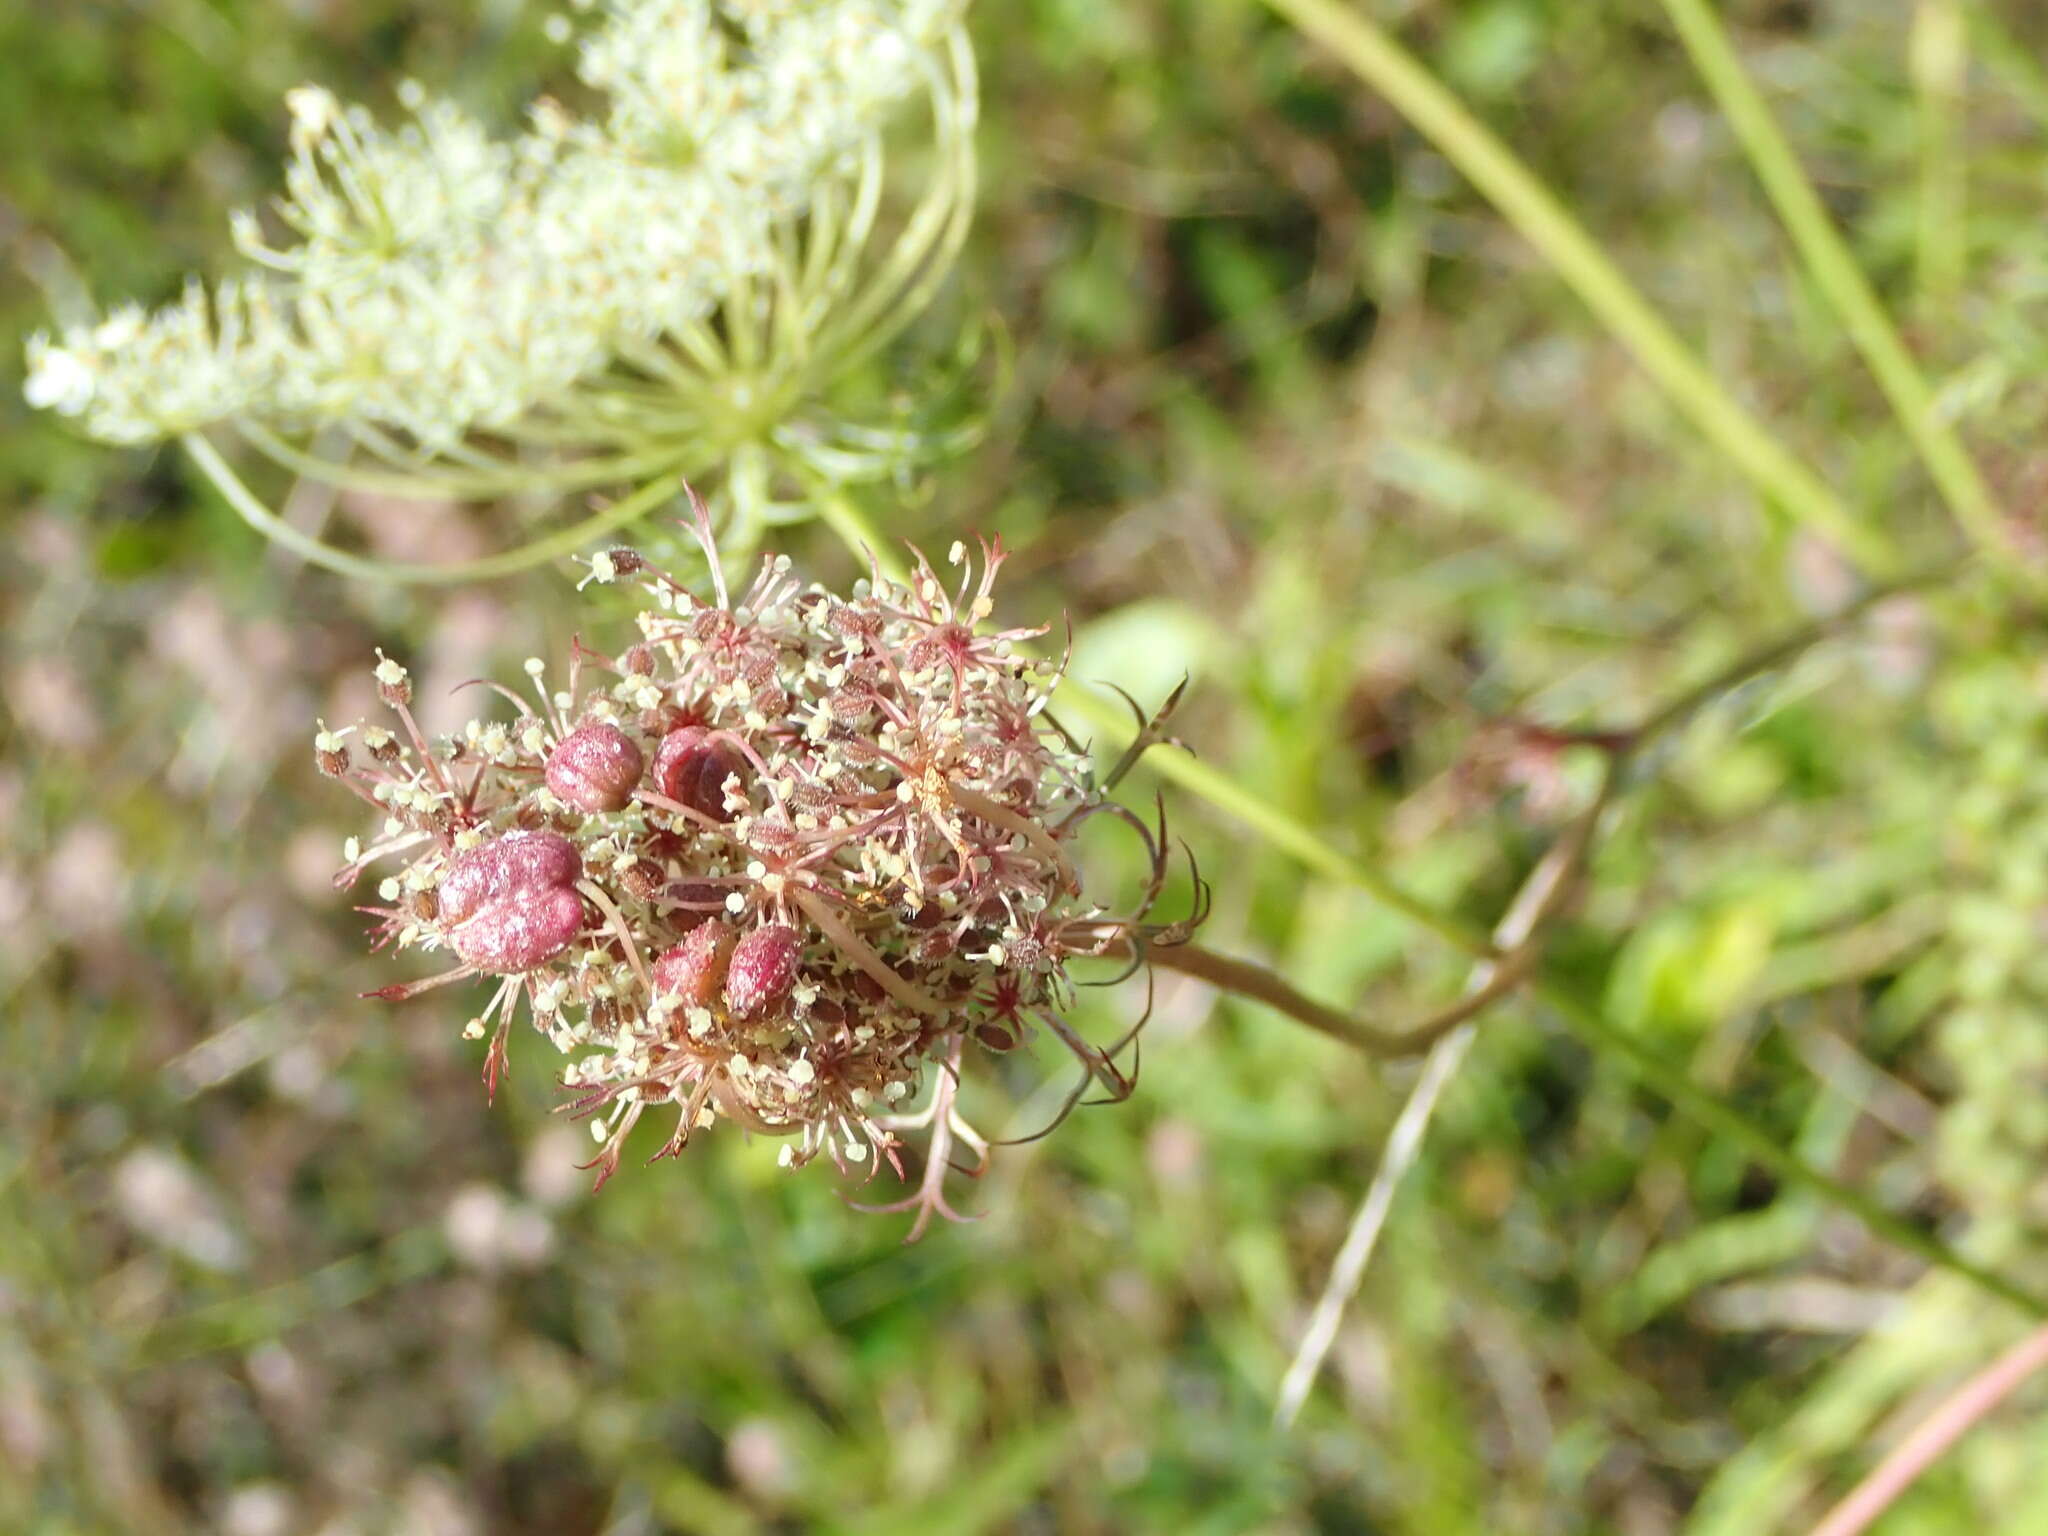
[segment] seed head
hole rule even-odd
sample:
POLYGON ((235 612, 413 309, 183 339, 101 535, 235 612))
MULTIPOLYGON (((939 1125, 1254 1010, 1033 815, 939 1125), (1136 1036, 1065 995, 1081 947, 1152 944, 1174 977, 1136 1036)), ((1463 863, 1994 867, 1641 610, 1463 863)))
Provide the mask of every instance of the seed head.
POLYGON ((723 1119, 786 1141, 787 1163, 900 1164, 901 1131, 925 1126, 932 1139, 916 1209, 941 1212, 950 1141, 962 1124, 951 1098, 967 1050, 1010 1051, 1045 1030, 1078 1055, 1096 1082, 1129 1088, 1115 1063, 1062 1020, 1075 960, 1126 958, 1160 929, 1108 914, 1084 897, 1070 847, 1086 820, 1106 813, 1137 829, 1162 883, 1164 837, 1098 797, 1085 759, 1045 714, 1054 674, 1018 653, 1035 631, 983 632, 1000 546, 950 595, 922 561, 908 586, 877 579, 845 597, 800 584, 776 558, 738 599, 699 603, 672 576, 647 568, 632 573, 654 600, 617 664, 583 651, 569 677, 601 680, 580 698, 546 689, 544 664, 528 665, 542 707, 511 722, 479 721, 433 750, 413 729, 402 668, 380 662, 378 679, 399 712, 405 740, 380 732, 366 762, 325 731, 317 744, 339 775, 389 813, 385 835, 351 865, 391 856, 406 866, 384 884, 381 935, 402 948, 451 949, 466 973, 504 977, 477 1034, 497 1015, 486 1074, 495 1083, 513 1010, 527 997, 536 1025, 567 1058, 562 1075, 580 1112, 603 1112, 600 1175, 609 1174, 635 1121, 657 1105, 676 1111, 673 1151, 694 1131, 723 1119), (922 1092, 936 1101, 916 1116, 900 1112, 922 1092))
POLYGON ((350 765, 350 757, 344 733, 329 732, 322 723, 316 731, 314 745, 316 764, 323 775, 338 778, 345 775, 350 765))

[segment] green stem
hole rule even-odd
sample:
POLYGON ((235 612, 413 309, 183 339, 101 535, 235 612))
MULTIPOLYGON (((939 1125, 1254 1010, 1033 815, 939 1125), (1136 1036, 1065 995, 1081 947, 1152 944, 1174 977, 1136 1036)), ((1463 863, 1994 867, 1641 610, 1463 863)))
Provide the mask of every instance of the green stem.
POLYGON ((2048 74, 2033 50, 2016 38, 1987 6, 1969 6, 1966 18, 1969 41, 1989 73, 2033 120, 2038 128, 2048 127, 2048 74))
POLYGON ((1920 455, 1941 496, 1969 537, 1985 550, 2014 554, 2004 517, 1957 436, 1943 418, 1932 391, 1803 171, 1762 97, 1747 74, 1724 28, 1706 0, 1661 0, 1699 72, 1735 132, 1757 176, 1821 295, 1836 313, 1920 455))
POLYGON ((1787 451, 1718 382, 1550 190, 1418 62, 1371 21, 1333 0, 1265 0, 1273 9, 1331 50, 1438 148, 1536 249, 1665 393, 1675 407, 1763 493, 1797 521, 1831 538, 1871 571, 1889 570, 1897 561, 1889 538, 1857 520, 1827 486, 1787 451))
POLYGON ((258 424, 244 421, 235 423, 236 432, 263 455, 294 474, 322 481, 342 489, 407 499, 483 500, 539 490, 559 495, 632 480, 676 467, 682 456, 671 447, 656 452, 588 458, 553 467, 504 464, 488 472, 423 468, 380 471, 298 448, 258 424))
POLYGON ((1967 561, 1949 561, 1871 588, 1846 605, 1753 650, 1669 700, 1633 727, 1619 733, 1634 751, 1672 728, 1680 727, 1703 706, 1756 677, 1796 659, 1822 641, 1889 599, 1951 581, 1967 568, 1967 561))
POLYGON ((1738 1144, 1754 1161, 1788 1183, 1810 1189, 1856 1217, 1876 1236, 1962 1278, 2037 1317, 2048 1316, 2048 1301, 1956 1251, 1939 1237, 1887 1211, 1868 1196, 1803 1161, 1770 1133, 1716 1096, 1694 1084, 1682 1068, 1660 1057, 1632 1032, 1617 1025, 1553 977, 1546 976, 1537 984, 1537 994, 1589 1048, 1620 1060, 1631 1073, 1685 1116, 1738 1144))
POLYGON ((388 562, 349 553, 314 537, 276 515, 245 485, 210 442, 199 433, 189 433, 179 441, 236 512, 254 529, 311 563, 359 580, 413 584, 451 584, 510 575, 567 555, 639 519, 682 492, 687 481, 680 471, 653 479, 603 511, 558 532, 495 555, 467 561, 438 564, 388 562))
POLYGON ((1965 88, 1969 66, 1969 48, 1963 0, 1918 0, 1909 41, 1910 66, 1916 93, 1919 136, 1919 176, 1916 203, 1916 282, 1919 313, 1924 322, 1937 323, 1949 314, 1965 283, 1968 169, 1963 143, 1965 88))
POLYGON ((1539 957, 1533 947, 1524 947, 1496 962, 1478 961, 1489 973, 1458 1000, 1413 1023, 1397 1028, 1378 1027, 1355 1015, 1331 1008, 1302 993, 1269 967, 1216 953, 1192 942, 1147 946, 1143 958, 1151 967, 1194 977, 1215 987, 1258 1002, 1299 1023, 1377 1058, 1405 1058, 1420 1054, 1521 987, 1539 957))
POLYGON ((856 558, 864 562, 871 558, 886 579, 899 584, 908 584, 909 564, 887 542, 864 513, 843 490, 819 480, 807 482, 820 518, 856 558))
MULTIPOLYGON (((1258 836, 1312 871, 1363 890, 1378 903, 1423 928, 1466 955, 1479 959, 1492 953, 1486 936, 1472 925, 1413 894, 1371 864, 1342 852, 1325 834, 1319 834, 1272 802, 1180 747, 1164 743, 1149 750, 1145 762, 1158 773, 1251 828, 1258 836)), ((1065 680, 1057 692, 1057 702, 1121 748, 1136 736, 1137 724, 1122 701, 1095 692, 1081 684, 1065 680)))

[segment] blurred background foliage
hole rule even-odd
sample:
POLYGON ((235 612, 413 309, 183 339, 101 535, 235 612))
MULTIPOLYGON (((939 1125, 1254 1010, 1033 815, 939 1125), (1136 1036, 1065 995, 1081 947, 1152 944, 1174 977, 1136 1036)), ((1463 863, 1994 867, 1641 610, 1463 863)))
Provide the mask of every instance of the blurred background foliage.
MULTIPOLYGON (((729 1134, 590 1196, 539 1050, 488 1107, 449 993, 391 1009, 354 996, 387 978, 327 878, 355 818, 312 770, 309 721, 363 709, 373 646, 416 659, 425 697, 617 620, 554 572, 430 595, 348 584, 263 549, 171 456, 101 450, 30 414, 0 390, 0 730, 0 1529, 40 1533, 1337 1532, 1753 1533, 1797 1529, 2025 1318, 1880 1242, 1817 1194, 1781 1184, 1521 998, 1488 1017, 1299 1426, 1270 1431, 1274 1392, 1413 1070, 1369 1063, 1262 1010, 1162 977, 1137 1096, 1004 1157, 975 1199, 985 1218, 919 1244, 729 1134)), ((1254 4, 1196 0, 987 0, 972 20, 985 77, 983 208, 951 305, 1003 318, 1017 374, 980 449, 871 516, 937 548, 973 529, 1015 546, 1005 618, 1072 617, 1081 672, 1153 699, 1191 673, 1181 735, 1259 796, 1484 927, 1588 791, 1590 762, 1483 731, 1504 716, 1574 729, 1627 723, 1757 640, 1842 603, 1857 580, 1834 549, 1782 529, 1444 159, 1323 51, 1254 4)), ((1975 577, 1895 602, 1671 738, 1625 791, 1553 961, 1610 1020, 1802 1155, 2022 1284, 2048 1288, 2048 727, 2039 612, 1975 577)), ((287 87, 311 78, 384 109, 408 74, 501 121, 566 70, 527 0, 0 0, 0 333, 18 336, 92 297, 162 299, 224 253, 224 213, 272 187, 287 87)), ((1956 542, 1908 444, 1782 235, 1660 11, 1571 0, 1375 0, 1368 6, 1550 183, 1725 382, 1868 521, 1925 557, 1956 542)), ((1740 0, 1727 9, 1747 63, 2026 540, 2039 544, 2048 323, 2048 18, 2022 0, 1740 0), (1914 39, 1969 11, 1961 76, 1932 71, 1914 39)), ((1457 985, 1457 954, 1177 792, 1170 810, 1217 887, 1211 940, 1389 1020, 1457 985)), ((1889 1516, 1890 1533, 2048 1530, 2048 1400, 2034 1393, 1969 1440, 1889 1516)), ((341 510, 394 558, 458 556, 487 544, 478 512, 348 501, 341 510)), ((1049 1057, 972 1083, 984 1125, 1034 1129, 1065 1087, 1049 1057)), ((1136 1016, 1139 985, 1089 1002, 1099 1032, 1136 1016)), ((834 578, 852 563, 820 530, 791 549, 834 578)), ((1106 842, 1099 878, 1135 880, 1106 842)))

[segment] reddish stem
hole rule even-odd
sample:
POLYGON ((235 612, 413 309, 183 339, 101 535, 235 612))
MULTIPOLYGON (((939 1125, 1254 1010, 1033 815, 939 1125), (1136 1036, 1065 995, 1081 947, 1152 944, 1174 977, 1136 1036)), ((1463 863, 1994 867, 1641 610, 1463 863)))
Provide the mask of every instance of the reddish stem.
POLYGON ((1810 1536, 1857 1536, 1882 1514, 1971 1427, 1983 1418, 2028 1378, 2048 1365, 2048 1325, 2043 1325, 1956 1389, 1845 1498, 1814 1529, 1810 1536))

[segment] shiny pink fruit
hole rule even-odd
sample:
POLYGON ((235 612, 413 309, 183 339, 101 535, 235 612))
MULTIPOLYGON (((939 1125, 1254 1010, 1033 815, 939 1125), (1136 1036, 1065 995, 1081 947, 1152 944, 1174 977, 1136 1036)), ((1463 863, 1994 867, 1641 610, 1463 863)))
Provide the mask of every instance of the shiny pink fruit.
POLYGON ((731 927, 720 919, 709 919, 696 926, 681 943, 660 954, 652 968, 655 995, 672 999, 687 1007, 709 1007, 718 996, 726 977, 728 962, 735 944, 731 927))
POLYGON ((657 747, 651 777, 655 788, 664 796, 722 823, 734 820, 734 813, 726 809, 723 785, 728 777, 739 773, 744 781, 747 764, 743 756, 728 744, 710 739, 712 733, 702 726, 683 726, 667 733, 657 747))
POLYGON ((532 970, 575 942, 584 925, 583 903, 575 888, 582 872, 580 855, 567 839, 551 831, 514 832, 456 856, 438 888, 438 919, 452 948, 461 959, 486 973, 511 974, 532 970))
POLYGON ((588 813, 616 812, 629 803, 646 764, 641 750, 619 726, 606 721, 589 721, 562 739, 548 755, 545 772, 548 789, 565 803, 588 813))
POLYGON ((774 924, 750 931, 734 946, 726 972, 725 997, 730 1013, 737 1019, 750 1019, 769 1012, 783 1001, 796 980, 802 940, 795 929, 785 924, 774 924))

